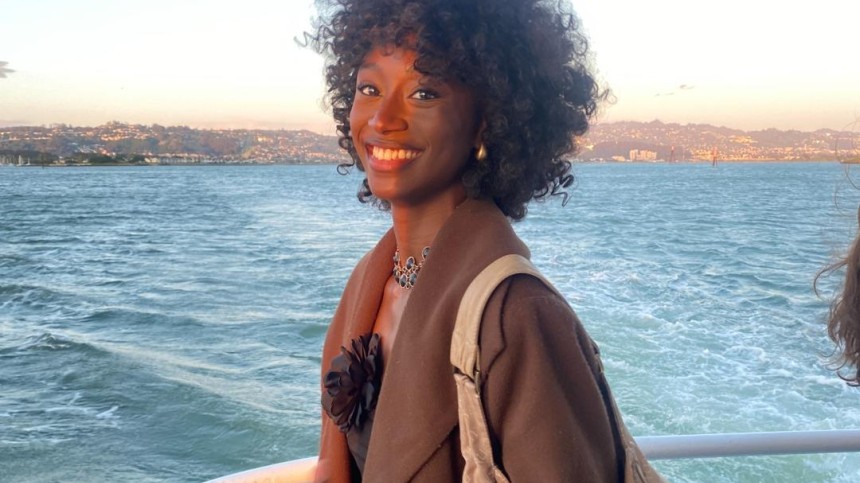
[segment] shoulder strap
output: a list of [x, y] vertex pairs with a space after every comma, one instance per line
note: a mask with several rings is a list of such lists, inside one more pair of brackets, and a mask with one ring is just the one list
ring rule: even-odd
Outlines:
[[511, 254], [499, 258], [489, 265], [475, 277], [465, 292], [460, 303], [452, 339], [450, 358], [451, 364], [462, 373], [478, 380], [480, 372], [479, 367], [479, 349], [478, 344], [481, 321], [486, 304], [492, 294], [500, 283], [511, 276], [517, 274], [529, 274], [543, 281], [549, 287], [555, 290], [552, 286], [529, 260], [521, 255]]
[[459, 307], [451, 344], [450, 360], [455, 369], [454, 376], [457, 387], [461, 453], [465, 461], [463, 477], [462, 481], [466, 483], [507, 483], [508, 479], [500, 469], [495, 465], [489, 435], [489, 431], [480, 396], [479, 339], [480, 326], [487, 301], [498, 285], [507, 278], [515, 274], [526, 273], [544, 280], [542, 276], [527, 258], [515, 254], [501, 257], [485, 268], [471, 283], [464, 294]]

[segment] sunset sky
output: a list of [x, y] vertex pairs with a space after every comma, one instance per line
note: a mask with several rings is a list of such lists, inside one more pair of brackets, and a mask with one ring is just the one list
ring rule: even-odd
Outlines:
[[[334, 126], [323, 109], [322, 61], [312, 51], [297, 46], [293, 39], [309, 28], [314, 9], [310, 0], [112, 0], [0, 0], [0, 126], [63, 123], [92, 126], [110, 121], [217, 128], [306, 128], [331, 135]], [[603, 109], [600, 121], [632, 120], [714, 124], [750, 130], [768, 128], [811, 130], [822, 128], [859, 130], [860, 112], [860, 62], [856, 62], [860, 0], [781, 1], [775, 0], [574, 0], [574, 5], [589, 36], [601, 80], [612, 89], [616, 101]]]

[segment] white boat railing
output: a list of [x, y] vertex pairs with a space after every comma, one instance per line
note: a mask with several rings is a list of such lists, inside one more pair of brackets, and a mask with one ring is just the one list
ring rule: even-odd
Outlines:
[[[860, 452], [860, 429], [836, 430], [736, 433], [659, 436], [641, 436], [635, 438], [642, 451], [649, 460], [669, 459], [724, 457], [774, 455], [845, 452]], [[303, 483], [312, 481], [317, 462], [316, 456], [244, 471], [212, 480], [207, 483]]]
[[860, 452], [860, 429], [737, 433], [635, 437], [636, 441], [648, 459], [671, 459], [793, 454], [843, 452]]
[[211, 480], [205, 483], [312, 483], [317, 464], [317, 457], [306, 458], [289, 461], [252, 469], [228, 475]]

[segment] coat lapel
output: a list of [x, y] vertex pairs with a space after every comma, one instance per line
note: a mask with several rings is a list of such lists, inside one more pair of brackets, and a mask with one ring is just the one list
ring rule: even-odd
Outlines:
[[[527, 248], [515, 235], [508, 221], [493, 202], [468, 199], [458, 207], [437, 235], [416, 285], [405, 308], [393, 349], [388, 359], [376, 412], [364, 474], [365, 481], [409, 481], [449, 436], [458, 423], [456, 391], [449, 360], [450, 340], [459, 303], [465, 289], [478, 272], [500, 256], [513, 253], [529, 256]], [[378, 308], [379, 299], [374, 299], [373, 315]]]
[[[328, 370], [332, 360], [340, 353], [341, 347], [349, 347], [350, 340], [368, 333], [372, 330], [382, 297], [384, 286], [392, 272], [375, 268], [393, 264], [391, 258], [396, 245], [393, 233], [390, 229], [374, 248], [360, 261], [348, 282], [329, 329], [329, 335], [338, 333], [339, 337], [327, 337], [323, 350], [323, 376]], [[350, 481], [350, 454], [345, 436], [323, 411], [319, 462], [314, 481], [338, 483]]]
[[343, 317], [347, 330], [341, 332], [343, 335], [340, 346], [348, 347], [351, 340], [372, 331], [382, 298], [385, 285], [391, 275], [392, 259], [396, 246], [393, 230], [389, 230], [366, 258], [366, 266], [356, 287], [350, 290], [349, 299], [349, 304], [344, 311]]

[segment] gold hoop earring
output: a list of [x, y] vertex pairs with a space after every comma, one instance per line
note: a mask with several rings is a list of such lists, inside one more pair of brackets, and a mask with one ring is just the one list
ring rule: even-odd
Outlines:
[[475, 155], [476, 160], [480, 162], [484, 161], [487, 157], [487, 150], [484, 144], [482, 143], [481, 143]]

